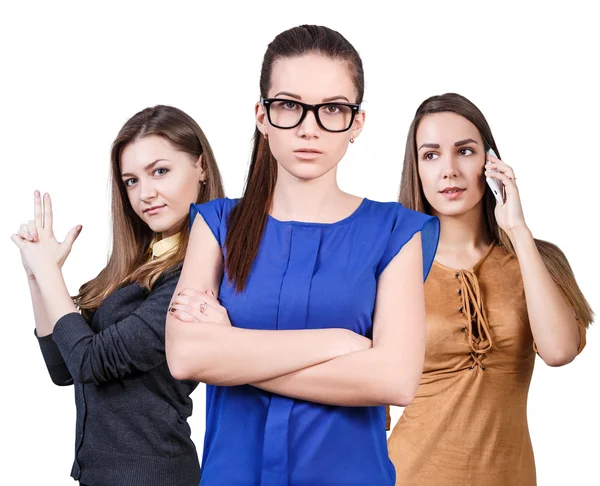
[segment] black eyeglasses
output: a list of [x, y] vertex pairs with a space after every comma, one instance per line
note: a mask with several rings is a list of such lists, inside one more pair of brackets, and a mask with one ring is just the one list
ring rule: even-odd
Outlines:
[[265, 108], [269, 122], [272, 126], [282, 129], [291, 129], [300, 125], [305, 118], [308, 111], [312, 111], [319, 126], [323, 129], [330, 132], [344, 132], [350, 129], [356, 115], [360, 110], [360, 104], [332, 102], [312, 105], [289, 99], [275, 98], [261, 98], [260, 100]]

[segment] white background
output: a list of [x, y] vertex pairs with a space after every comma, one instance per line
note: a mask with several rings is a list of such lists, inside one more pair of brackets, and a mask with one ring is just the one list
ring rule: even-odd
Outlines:
[[[247, 168], [261, 61], [267, 45], [277, 33], [304, 22], [326, 25], [344, 34], [363, 56], [366, 78], [366, 128], [340, 165], [339, 182], [345, 190], [380, 201], [396, 199], [407, 128], [419, 103], [430, 95], [454, 91], [469, 97], [486, 114], [504, 160], [513, 166], [518, 177], [527, 221], [535, 236], [558, 244], [568, 256], [580, 285], [595, 310], [599, 313], [597, 245], [599, 160], [597, 147], [599, 130], [598, 69], [600, 39], [597, 14], [592, 14], [592, 2], [528, 3], [413, 2], [392, 7], [381, 2], [215, 2], [36, 2], [2, 3], [0, 14], [0, 146], [3, 166], [0, 246], [5, 263], [1, 297], [5, 317], [0, 367], [2, 375], [1, 439], [3, 452], [0, 485], [68, 485], [73, 454], [75, 413], [72, 387], [58, 388], [50, 382], [35, 338], [26, 280], [16, 248], [8, 238], [32, 213], [32, 191], [37, 188], [54, 196], [56, 236], [62, 237], [76, 223], [84, 228], [64, 268], [65, 277], [72, 294], [103, 267], [108, 249], [109, 213], [107, 186], [110, 144], [124, 122], [137, 111], [155, 104], [173, 104], [196, 118], [212, 143], [230, 197], [240, 196]], [[538, 359], [530, 392], [529, 419], [540, 485], [597, 485], [600, 424], [598, 331], [592, 326], [584, 353], [568, 366], [552, 370]], [[201, 452], [204, 427], [204, 389], [194, 393], [193, 436]]]

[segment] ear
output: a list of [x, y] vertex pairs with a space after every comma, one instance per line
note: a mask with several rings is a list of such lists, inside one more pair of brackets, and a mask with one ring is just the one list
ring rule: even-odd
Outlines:
[[258, 129], [263, 135], [267, 134], [267, 129], [268, 123], [266, 114], [264, 106], [258, 101], [255, 106], [255, 113], [256, 125]]
[[203, 182], [207, 180], [207, 172], [203, 167], [203, 154], [201, 154], [198, 158], [196, 162], [196, 167], [198, 179], [199, 182]]
[[366, 115], [365, 111], [361, 110], [356, 115], [352, 127], [349, 131], [350, 135], [350, 138], [355, 139], [359, 136], [362, 131], [365, 121]]

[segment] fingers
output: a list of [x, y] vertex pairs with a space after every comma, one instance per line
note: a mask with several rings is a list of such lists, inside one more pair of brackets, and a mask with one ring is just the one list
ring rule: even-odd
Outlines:
[[17, 235], [21, 238], [28, 241], [35, 241], [34, 237], [32, 235], [27, 224], [21, 224], [18, 231]]
[[36, 224], [39, 229], [43, 228], [42, 204], [40, 194], [37, 189], [34, 193], [34, 219]]
[[45, 192], [44, 196], [43, 217], [43, 228], [51, 233], [52, 233], [53, 216], [51, 199], [49, 194]]
[[505, 187], [507, 193], [511, 193], [518, 190], [518, 189], [513, 179], [501, 172], [497, 171], [490, 170], [486, 170], [485, 174], [487, 178], [488, 177], [500, 180]]
[[27, 241], [22, 238], [17, 234], [13, 234], [12, 236], [11, 234], [11, 239], [20, 250], [24, 249], [26, 244], [27, 244]]
[[211, 320], [198, 308], [191, 305], [187, 305], [182, 303], [175, 303], [174, 301], [169, 309], [169, 312], [184, 321], [189, 322], [211, 322]]
[[491, 162], [486, 164], [485, 167], [486, 170], [496, 170], [507, 175], [507, 176], [512, 179], [516, 179], [515, 178], [514, 172], [512, 168], [506, 164], [500, 161], [498, 162]]
[[32, 241], [35, 241], [39, 240], [39, 237], [37, 228], [37, 224], [33, 220], [29, 220], [27, 224], [28, 231], [30, 235], [31, 235], [33, 239]]
[[178, 309], [171, 307], [168, 312], [179, 320], [185, 322], [198, 322], [198, 320], [191, 315], [184, 311], [180, 309]]
[[81, 225], [77, 225], [69, 231], [62, 244], [66, 244], [70, 252], [70, 248], [71, 249], [73, 244], [81, 232], [82, 228], [82, 226]]

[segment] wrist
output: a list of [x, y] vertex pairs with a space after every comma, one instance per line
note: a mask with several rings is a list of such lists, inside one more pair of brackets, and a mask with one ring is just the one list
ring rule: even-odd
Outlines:
[[514, 246], [517, 242], [525, 240], [533, 239], [533, 236], [527, 225], [523, 224], [523, 225], [515, 227], [506, 232]]

